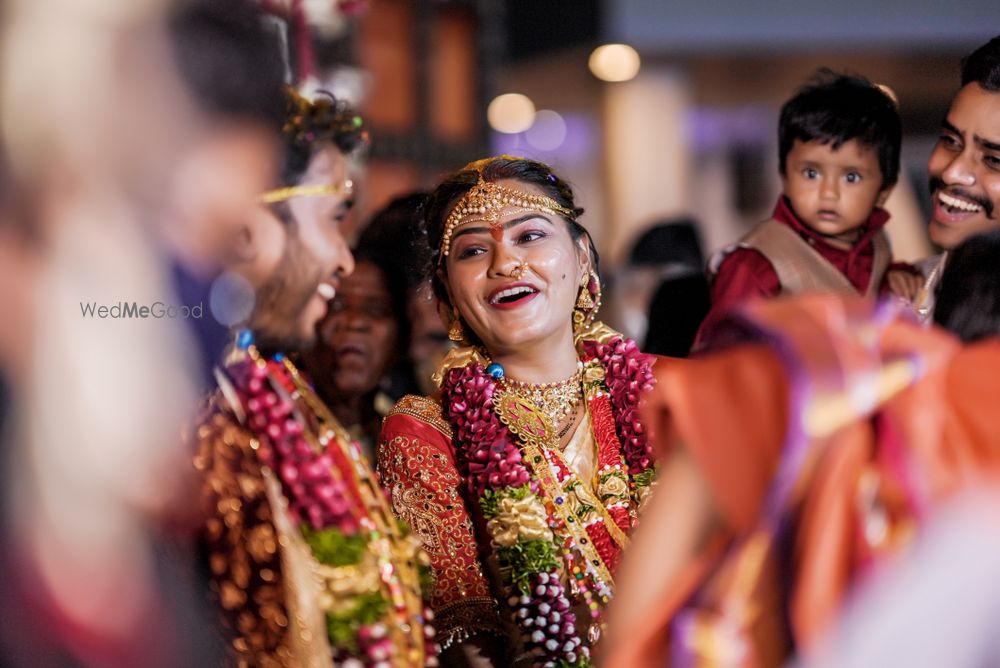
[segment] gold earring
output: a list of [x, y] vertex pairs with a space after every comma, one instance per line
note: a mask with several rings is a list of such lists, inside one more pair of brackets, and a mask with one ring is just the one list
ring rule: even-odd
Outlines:
[[601, 307], [602, 301], [602, 293], [600, 277], [595, 271], [591, 270], [590, 275], [591, 279], [596, 287], [596, 293], [592, 296], [593, 302], [593, 307], [588, 315], [589, 319], [593, 320]]
[[589, 286], [591, 277], [590, 272], [584, 276], [580, 285], [580, 289], [576, 303], [576, 308], [582, 310], [591, 310], [594, 306], [594, 302], [591, 296]]
[[452, 341], [459, 343], [465, 341], [465, 332], [457, 310], [458, 309], [454, 309], [452, 322], [448, 332], [448, 338]]

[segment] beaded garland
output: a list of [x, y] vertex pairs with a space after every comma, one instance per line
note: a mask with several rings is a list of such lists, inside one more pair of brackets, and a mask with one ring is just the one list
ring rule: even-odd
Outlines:
[[[260, 460], [277, 476], [288, 503], [287, 511], [300, 529], [317, 562], [325, 586], [319, 602], [326, 615], [335, 665], [384, 666], [438, 666], [437, 650], [430, 608], [414, 593], [424, 588], [428, 563], [415, 538], [396, 522], [357, 443], [351, 440], [289, 359], [279, 354], [268, 360], [261, 356], [252, 343], [252, 336], [244, 330], [237, 337], [238, 359], [225, 367], [249, 426], [257, 438], [256, 450]], [[372, 578], [361, 577], [367, 568]], [[350, 597], [345, 605], [344, 592]]]
[[[548, 444], [516, 432], [502, 420], [493, 403], [503, 369], [481, 363], [482, 356], [447, 372], [442, 388], [444, 414], [454, 427], [459, 464], [463, 467], [472, 497], [478, 501], [507, 592], [507, 599], [535, 666], [589, 666], [589, 648], [600, 636], [602, 607], [612, 598], [614, 571], [637, 507], [650, 488], [654, 472], [650, 446], [638, 417], [638, 397], [652, 386], [652, 357], [640, 353], [635, 343], [618, 335], [605, 343], [582, 341], [584, 394], [598, 448], [596, 500], [562, 458], [550, 432]], [[585, 602], [590, 616], [586, 644], [580, 636], [570, 597]]]

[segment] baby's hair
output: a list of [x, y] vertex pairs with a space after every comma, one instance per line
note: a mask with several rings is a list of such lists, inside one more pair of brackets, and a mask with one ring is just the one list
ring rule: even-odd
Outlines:
[[811, 80], [782, 106], [779, 123], [779, 165], [781, 174], [785, 174], [787, 156], [796, 141], [829, 144], [834, 151], [846, 142], [856, 140], [863, 147], [877, 151], [884, 189], [894, 186], [898, 179], [902, 130], [900, 116], [896, 100], [884, 87], [875, 84], [863, 77], [836, 73], [825, 68], [818, 71]]

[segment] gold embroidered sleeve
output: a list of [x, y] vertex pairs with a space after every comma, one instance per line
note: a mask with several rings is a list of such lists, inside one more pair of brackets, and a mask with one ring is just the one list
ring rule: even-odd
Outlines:
[[284, 603], [278, 544], [259, 462], [254, 451], [256, 444], [250, 433], [238, 424], [233, 416], [217, 407], [213, 400], [204, 411], [198, 425], [196, 437], [198, 449], [194, 464], [202, 474], [201, 501], [205, 514], [205, 538], [208, 550], [212, 589], [223, 611], [223, 621], [232, 634], [231, 647], [237, 665], [284, 666], [293, 662], [285, 639], [288, 623]]
[[[407, 523], [420, 538], [430, 558], [434, 579], [430, 602], [435, 614], [435, 623], [443, 649], [474, 634], [483, 632], [502, 634], [496, 603], [480, 561], [474, 526], [462, 493], [462, 481], [455, 464], [448, 425], [441, 420], [440, 407], [424, 399], [425, 404], [410, 403], [406, 412], [395, 410], [385, 419], [378, 451], [378, 472], [395, 514]], [[417, 411], [427, 411], [429, 419], [419, 416]]]

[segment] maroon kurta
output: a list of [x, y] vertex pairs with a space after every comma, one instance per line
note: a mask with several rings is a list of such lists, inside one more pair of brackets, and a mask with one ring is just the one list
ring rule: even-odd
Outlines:
[[[770, 261], [759, 251], [749, 248], [738, 247], [727, 254], [719, 266], [712, 284], [712, 306], [702, 325], [697, 338], [700, 343], [706, 339], [706, 334], [728, 311], [752, 298], [769, 298], [777, 296], [781, 291], [779, 279]], [[865, 225], [863, 234], [849, 250], [834, 247], [827, 242], [823, 236], [803, 224], [792, 209], [786, 197], [780, 196], [771, 217], [793, 230], [846, 278], [863, 295], [867, 289], [872, 275], [875, 257], [874, 237], [888, 222], [889, 214], [882, 209], [875, 209]], [[915, 270], [907, 264], [896, 264], [891, 267]], [[887, 289], [887, 281], [883, 278], [880, 293], [884, 294]]]

